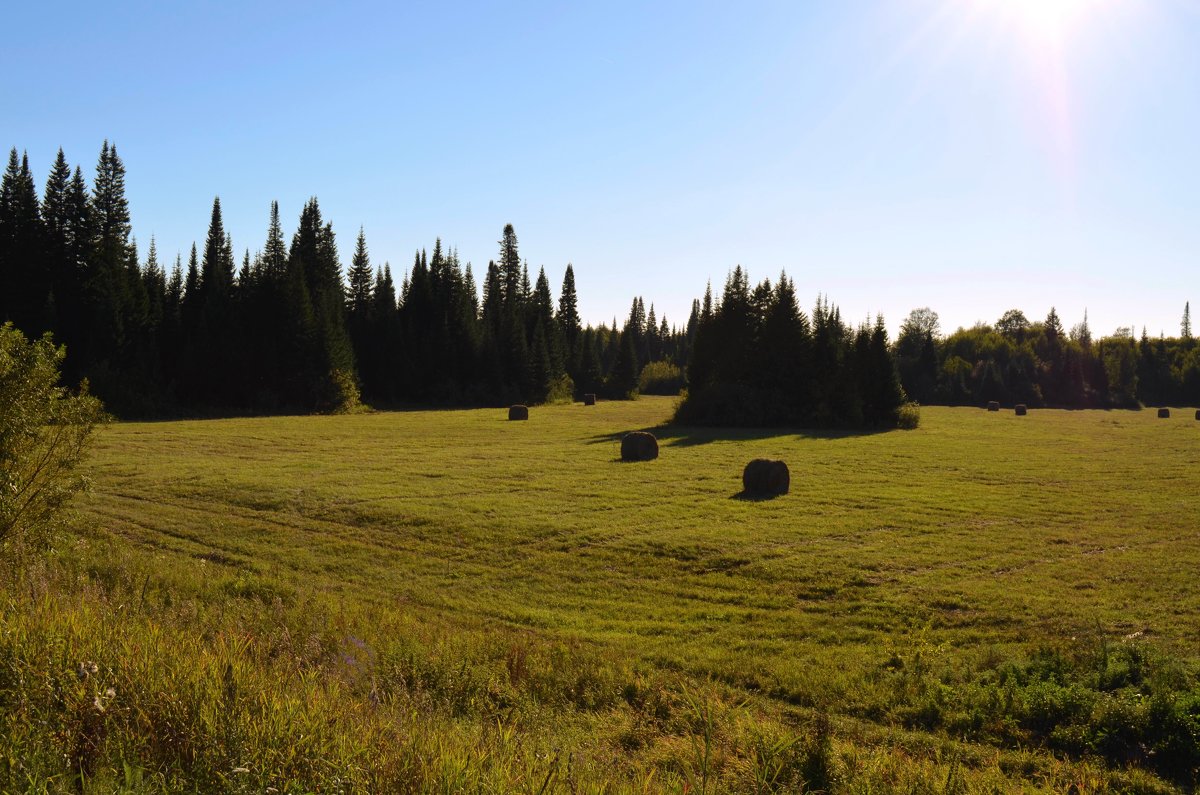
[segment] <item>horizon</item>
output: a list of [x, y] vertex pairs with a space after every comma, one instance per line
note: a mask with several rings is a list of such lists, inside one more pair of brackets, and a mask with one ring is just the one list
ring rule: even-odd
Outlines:
[[718, 5], [604, 9], [526, 5], [518, 15], [488, 8], [462, 20], [453, 9], [314, 9], [288, 16], [280, 7], [169, 9], [128, 5], [111, 14], [63, 3], [75, 24], [58, 25], [63, 8], [17, 8], [12, 28], [27, 36], [0, 56], [12, 72], [50, 51], [68, 55], [0, 88], [6, 107], [38, 109], [8, 122], [5, 144], [27, 154], [40, 193], [59, 146], [90, 182], [102, 140], [113, 141], [125, 163], [132, 221], [142, 261], [153, 236], [164, 268], [203, 240], [214, 195], [219, 197], [238, 257], [261, 248], [273, 199], [289, 236], [305, 200], [315, 195], [336, 231], [344, 270], [361, 225], [375, 266], [390, 262], [398, 283], [417, 251], [440, 239], [481, 277], [505, 223], [512, 222], [533, 276], [543, 265], [557, 297], [566, 263], [574, 264], [583, 320], [594, 325], [623, 319], [635, 295], [680, 327], [710, 279], [716, 294], [737, 264], [756, 282], [788, 272], [807, 312], [818, 294], [827, 295], [850, 322], [882, 313], [892, 338], [910, 310], [927, 306], [939, 314], [944, 335], [1019, 309], [1036, 322], [1054, 306], [1068, 329], [1087, 316], [1095, 337], [1123, 327], [1176, 337], [1200, 250], [1197, 133], [1200, 53], [1188, 45], [1200, 30], [1197, 6], [1120, 0], [1057, 0], [1052, 14], [994, 0], [899, 0], [870, 8], [797, 8], [769, 2], [741, 15]]

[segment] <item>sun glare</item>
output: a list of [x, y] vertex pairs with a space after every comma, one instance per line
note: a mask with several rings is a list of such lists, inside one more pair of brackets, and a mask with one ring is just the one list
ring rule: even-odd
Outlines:
[[1087, 0], [1008, 0], [1020, 22], [1036, 35], [1060, 38], [1071, 30], [1072, 26], [1084, 16], [1088, 4]]
[[1061, 43], [1103, 0], [977, 0], [980, 4], [1020, 29], [1031, 39], [1043, 42]]

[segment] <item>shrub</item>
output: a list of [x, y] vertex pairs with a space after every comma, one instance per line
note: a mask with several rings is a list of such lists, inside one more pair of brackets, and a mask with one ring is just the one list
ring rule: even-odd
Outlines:
[[93, 428], [105, 418], [100, 402], [88, 394], [86, 381], [77, 396], [58, 386], [59, 368], [66, 350], [54, 346], [49, 335], [31, 343], [9, 322], [0, 327], [0, 542], [38, 542], [47, 539], [60, 520], [65, 502], [86, 483], [75, 471], [84, 454]]
[[569, 375], [563, 374], [553, 381], [550, 385], [547, 393], [545, 402], [549, 404], [562, 403], [568, 403], [572, 402], [575, 391], [575, 386], [574, 382]]
[[896, 419], [896, 427], [900, 429], [909, 430], [915, 429], [919, 426], [920, 420], [920, 406], [914, 402], [910, 402], [903, 405], [897, 410]]
[[649, 363], [642, 369], [639, 379], [639, 392], [643, 394], [664, 395], [677, 395], [684, 386], [684, 375], [679, 367], [668, 362], [659, 361]]

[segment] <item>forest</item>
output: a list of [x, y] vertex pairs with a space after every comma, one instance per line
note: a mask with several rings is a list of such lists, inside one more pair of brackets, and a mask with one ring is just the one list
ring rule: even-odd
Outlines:
[[912, 311], [892, 344], [880, 316], [854, 327], [825, 296], [806, 314], [788, 274], [753, 285], [741, 265], [731, 270], [718, 296], [710, 285], [683, 325], [675, 326], [636, 296], [623, 322], [582, 324], [573, 268], [568, 263], [556, 300], [543, 267], [533, 277], [509, 223], [479, 285], [472, 267], [439, 240], [417, 252], [397, 282], [390, 265], [372, 262], [364, 231], [359, 230], [344, 270], [335, 233], [314, 197], [305, 204], [289, 243], [276, 203], [271, 204], [263, 242], [238, 256], [215, 198], [203, 245], [164, 263], [152, 237], [143, 258], [132, 230], [122, 158], [106, 140], [90, 183], [60, 150], [40, 194], [27, 158], [12, 148], [0, 188], [0, 316], [33, 338], [47, 332], [67, 349], [63, 378], [72, 387], [83, 380], [120, 417], [153, 417], [348, 411], [360, 405], [499, 405], [568, 400], [590, 392], [621, 400], [641, 393], [684, 394], [677, 418], [696, 424], [750, 425], [887, 426], [904, 423], [907, 403], [971, 405], [993, 400], [1034, 406], [1103, 407], [1200, 403], [1200, 363], [1186, 306], [1179, 338], [1136, 338], [1128, 328], [1094, 340], [1085, 320], [1067, 332], [1054, 309], [1039, 323], [1012, 309], [997, 321], [943, 335], [935, 311]]

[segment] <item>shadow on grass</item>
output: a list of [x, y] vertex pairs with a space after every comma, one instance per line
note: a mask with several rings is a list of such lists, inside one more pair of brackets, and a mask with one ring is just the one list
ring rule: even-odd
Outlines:
[[682, 447], [696, 446], [718, 441], [752, 441], [785, 437], [826, 440], [830, 441], [886, 433], [896, 429], [888, 428], [832, 429], [712, 427], [668, 425], [640, 428], [631, 428], [607, 434], [598, 434], [587, 439], [588, 444], [601, 444], [619, 442], [628, 433], [635, 431], [649, 432], [655, 436], [661, 446]]
[[787, 495], [784, 494], [760, 494], [750, 493], [743, 490], [730, 495], [729, 499], [747, 502], [767, 502]]

